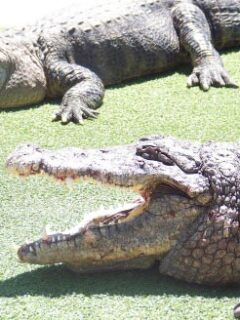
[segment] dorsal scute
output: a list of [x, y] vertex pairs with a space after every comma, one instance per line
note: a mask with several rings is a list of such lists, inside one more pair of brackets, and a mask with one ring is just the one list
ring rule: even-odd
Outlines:
[[213, 192], [213, 196], [217, 204], [221, 206], [224, 205], [224, 206], [238, 209], [240, 203], [239, 190], [240, 177], [239, 173], [240, 165], [239, 159], [236, 147], [230, 144], [209, 142], [211, 143], [204, 144], [201, 150], [202, 172], [208, 179]]

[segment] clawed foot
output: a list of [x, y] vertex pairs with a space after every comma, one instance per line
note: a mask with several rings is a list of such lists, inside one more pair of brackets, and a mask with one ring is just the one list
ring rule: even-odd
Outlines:
[[220, 59], [212, 57], [208, 58], [202, 59], [200, 64], [199, 65], [195, 66], [192, 73], [189, 77], [187, 83], [187, 87], [191, 87], [199, 85], [200, 87], [203, 91], [207, 91], [209, 90], [211, 86], [223, 87], [223, 86], [235, 88], [239, 87], [231, 80], [229, 75], [228, 74], [225, 70], [222, 64]]
[[62, 104], [59, 110], [55, 113], [53, 117], [53, 121], [60, 121], [64, 124], [66, 124], [72, 121], [79, 124], [83, 124], [83, 119], [92, 118], [96, 118], [98, 114], [98, 112], [88, 107], [86, 103], [82, 102], [75, 101], [75, 102], [71, 104], [65, 103]]

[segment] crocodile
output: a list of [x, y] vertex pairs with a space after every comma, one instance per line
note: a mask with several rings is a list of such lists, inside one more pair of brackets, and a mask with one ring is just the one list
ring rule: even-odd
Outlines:
[[160, 73], [172, 69], [181, 64], [192, 62], [193, 70], [187, 81], [187, 87], [197, 86], [206, 91], [212, 86], [225, 86], [236, 87], [224, 67], [218, 51], [224, 48], [238, 47], [240, 43], [240, 2], [236, 0], [104, 0], [97, 0], [89, 5], [84, 5], [77, 2], [67, 8], [55, 13], [53, 17], [46, 17], [33, 24], [20, 28], [3, 30], [0, 35], [0, 108], [19, 107], [39, 103], [46, 98], [62, 98], [60, 109], [54, 115], [54, 120], [59, 120], [67, 124], [70, 120], [81, 124], [85, 118], [94, 118], [98, 114], [96, 110], [102, 103], [104, 92], [104, 87], [146, 75]]
[[216, 142], [210, 142], [202, 144], [197, 142], [181, 141], [173, 137], [152, 136], [140, 139], [136, 144], [98, 149], [89, 149], [67, 148], [55, 151], [40, 148], [34, 144], [21, 145], [7, 158], [6, 167], [21, 176], [27, 176], [31, 174], [45, 173], [61, 181], [74, 181], [80, 178], [91, 179], [116, 186], [132, 188], [140, 194], [132, 202], [108, 210], [102, 209], [87, 216], [80, 224], [62, 232], [47, 230], [40, 239], [21, 245], [17, 251], [20, 261], [32, 264], [48, 264], [63, 263], [76, 272], [89, 272], [124, 269], [147, 269], [158, 262], [160, 273], [190, 282], [211, 285], [222, 285], [240, 282], [240, 230], [239, 225], [240, 189], [240, 143], [231, 144]]

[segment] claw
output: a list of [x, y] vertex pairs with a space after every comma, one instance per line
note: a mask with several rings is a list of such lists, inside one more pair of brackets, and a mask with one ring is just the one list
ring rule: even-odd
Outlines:
[[59, 120], [59, 118], [55, 113], [52, 117], [52, 120], [50, 121], [55, 122]]
[[220, 58], [213, 58], [209, 59], [203, 59], [200, 64], [194, 68], [192, 73], [189, 77], [187, 83], [187, 87], [191, 87], [198, 84], [203, 91], [207, 91], [209, 90], [211, 86], [222, 87], [227, 87], [238, 88], [238, 86], [232, 81], [231, 81], [230, 77], [226, 71], [225, 70], [221, 62]]
[[193, 73], [193, 74], [188, 77], [187, 83], [187, 87], [190, 88], [197, 85], [199, 82], [199, 80], [196, 74]]
[[97, 117], [94, 113], [94, 109], [93, 111], [86, 107], [82, 108], [84, 116], [92, 118], [96, 118]]
[[61, 121], [62, 124], [67, 124], [69, 121], [67, 117], [62, 116]]
[[84, 123], [83, 119], [80, 119], [75, 122], [79, 123], [77, 124], [84, 125]]
[[56, 231], [53, 231], [50, 225], [46, 225], [43, 232], [43, 239], [48, 239], [48, 237], [52, 234], [56, 233]]
[[73, 118], [72, 111], [70, 110], [66, 110], [66, 111], [62, 113], [61, 118], [61, 122], [64, 124], [68, 123]]
[[56, 112], [53, 116], [52, 121], [58, 121], [60, 120], [62, 124], [66, 124], [70, 122], [71, 121], [73, 121], [78, 124], [83, 124], [83, 118], [97, 118], [98, 112], [94, 110], [92, 110], [86, 105], [80, 105], [76, 106], [71, 106], [73, 107], [66, 106], [62, 106], [60, 110]]
[[206, 81], [202, 81], [204, 82], [200, 82], [201, 89], [204, 91], [208, 91], [210, 88], [210, 84]]

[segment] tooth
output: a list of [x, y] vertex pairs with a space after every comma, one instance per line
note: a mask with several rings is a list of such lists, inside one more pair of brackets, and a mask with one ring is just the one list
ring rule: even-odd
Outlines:
[[48, 236], [50, 236], [52, 234], [56, 233], [52, 230], [50, 225], [46, 225], [43, 232], [43, 238], [46, 238], [47, 240]]
[[42, 238], [45, 240], [49, 239], [48, 238], [48, 236], [46, 228], [45, 227], [42, 235]]
[[32, 246], [29, 246], [29, 250], [30, 252], [34, 252], [34, 250]]
[[35, 244], [35, 246], [37, 246], [40, 250], [41, 246], [39, 241], [38, 240]]
[[47, 234], [51, 234], [52, 232], [51, 226], [50, 225], [46, 225], [45, 229], [47, 233]]

